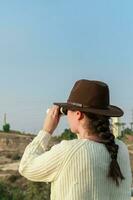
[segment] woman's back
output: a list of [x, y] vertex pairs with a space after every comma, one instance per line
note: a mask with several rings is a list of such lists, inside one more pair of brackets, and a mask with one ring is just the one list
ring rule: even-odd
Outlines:
[[70, 150], [64, 159], [65, 161], [61, 171], [56, 181], [52, 185], [52, 190], [51, 199], [54, 199], [54, 196], [56, 196], [56, 199], [62, 200], [129, 200], [131, 195], [130, 196], [131, 191], [130, 189], [131, 183], [131, 179], [130, 166], [128, 152], [126, 146], [122, 141], [116, 140], [116, 144], [120, 145], [119, 146], [118, 157], [118, 162], [120, 166], [122, 172], [125, 178], [117, 187], [115, 183], [111, 178], [107, 177], [110, 160], [110, 156], [106, 148], [103, 144], [92, 141], [85, 139], [80, 139], [78, 140], [68, 141], [64, 142], [64, 148], [70, 148]]

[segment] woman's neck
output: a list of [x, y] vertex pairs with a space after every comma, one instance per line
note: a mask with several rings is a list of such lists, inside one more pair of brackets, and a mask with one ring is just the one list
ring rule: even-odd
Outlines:
[[98, 135], [88, 130], [83, 130], [83, 129], [77, 133], [78, 140], [79, 139], [89, 139], [95, 141], [99, 141], [99, 139]]

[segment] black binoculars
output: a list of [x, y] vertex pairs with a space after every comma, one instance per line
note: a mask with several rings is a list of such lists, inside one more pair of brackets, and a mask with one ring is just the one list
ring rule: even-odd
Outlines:
[[[59, 109], [59, 115], [67, 115], [67, 108], [61, 107]], [[48, 114], [49, 110], [48, 108], [46, 112], [47, 112]]]
[[59, 114], [63, 115], [67, 115], [67, 108], [61, 107], [60, 106], [59, 113]]

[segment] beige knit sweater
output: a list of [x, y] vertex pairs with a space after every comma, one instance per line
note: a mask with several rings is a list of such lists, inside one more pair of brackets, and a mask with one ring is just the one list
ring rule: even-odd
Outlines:
[[131, 172], [128, 151], [125, 144], [117, 139], [116, 142], [119, 146], [118, 161], [120, 165], [123, 174], [125, 178], [122, 182], [118, 188], [115, 184], [111, 179], [107, 177], [110, 160], [110, 156], [104, 145], [87, 139], [77, 139], [69, 141], [62, 141], [61, 143], [54, 146], [48, 151], [46, 151], [49, 142], [51, 138], [51, 134], [41, 131], [39, 133], [33, 140], [26, 148], [19, 167], [19, 171], [21, 175], [32, 181], [43, 182], [51, 182], [51, 200], [130, 200], [131, 182]]

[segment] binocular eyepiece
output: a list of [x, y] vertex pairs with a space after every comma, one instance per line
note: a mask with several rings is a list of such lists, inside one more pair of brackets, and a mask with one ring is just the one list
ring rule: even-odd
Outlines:
[[[60, 107], [59, 110], [59, 115], [67, 115], [67, 109], [63, 107]], [[49, 110], [48, 108], [46, 112], [47, 112], [48, 114]]]
[[67, 115], [67, 109], [63, 107], [60, 107], [59, 112], [59, 114], [66, 115]]

